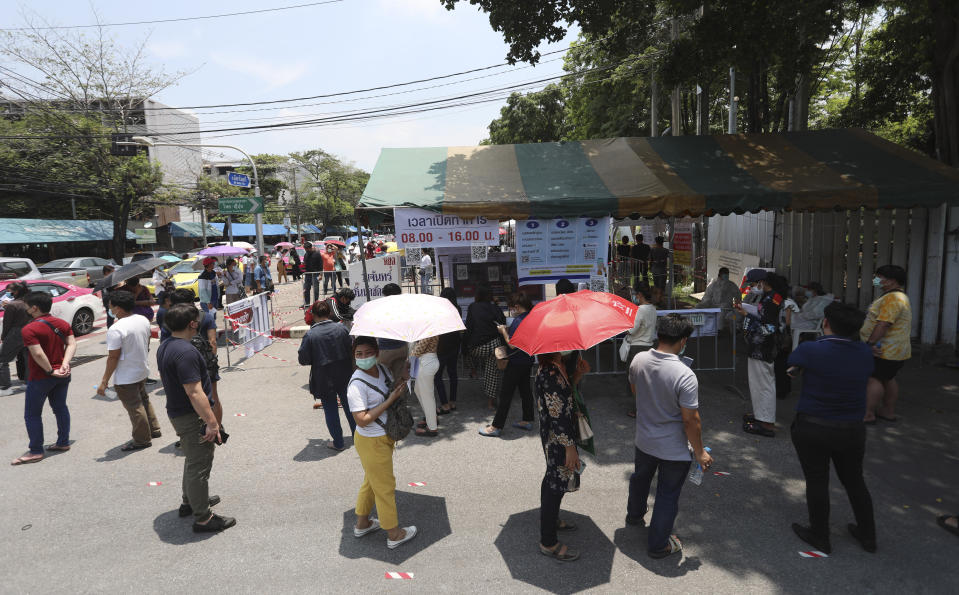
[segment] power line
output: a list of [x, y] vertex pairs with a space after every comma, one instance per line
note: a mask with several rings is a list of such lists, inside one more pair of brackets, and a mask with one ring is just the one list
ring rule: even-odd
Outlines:
[[76, 25], [11, 28], [2, 28], [1, 31], [59, 30], [127, 26], [134, 25], [157, 24], [200, 20], [276, 12], [343, 2], [346, 0], [326, 0], [324, 1], [307, 3], [282, 7], [211, 15], [142, 21], [102, 24]]

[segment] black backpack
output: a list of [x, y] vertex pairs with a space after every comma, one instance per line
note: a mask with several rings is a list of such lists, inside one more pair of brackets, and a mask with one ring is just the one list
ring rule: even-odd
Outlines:
[[[394, 441], [400, 441], [408, 435], [414, 424], [414, 419], [408, 408], [406, 401], [407, 394], [403, 394], [390, 405], [387, 410], [387, 421], [384, 425], [379, 418], [375, 419], [376, 423], [383, 427], [388, 437]], [[381, 395], [386, 399], [392, 387], [392, 380], [382, 365], [378, 365], [380, 373], [384, 376], [387, 387], [387, 393], [383, 392], [380, 388], [360, 378], [353, 379], [364, 384]]]

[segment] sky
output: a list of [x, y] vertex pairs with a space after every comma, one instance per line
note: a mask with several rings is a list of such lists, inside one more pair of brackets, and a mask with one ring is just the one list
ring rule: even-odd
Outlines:
[[[508, 48], [500, 33], [491, 30], [487, 15], [465, 2], [448, 12], [437, 0], [345, 0], [330, 4], [259, 14], [146, 25], [107, 27], [120, 45], [131, 49], [145, 43], [148, 64], [167, 72], [190, 71], [176, 86], [164, 91], [154, 98], [170, 106], [206, 106], [314, 96], [400, 83], [504, 63]], [[487, 136], [487, 127], [506, 101], [500, 101], [359, 123], [243, 134], [216, 139], [204, 134], [204, 142], [234, 144], [249, 153], [284, 153], [320, 148], [371, 172], [381, 148], [476, 145]], [[203, 130], [317, 117], [344, 111], [426, 101], [547, 78], [562, 73], [562, 54], [553, 54], [534, 68], [524, 64], [476, 72], [469, 75], [375, 92], [283, 104], [194, 109]], [[26, 17], [46, 20], [49, 25], [79, 25], [97, 22], [112, 23], [201, 16], [304, 4], [307, 0], [235, 0], [229, 3], [208, 3], [168, 0], [157, 2], [50, 0], [0, 0], [3, 28], [23, 26]], [[561, 43], [540, 46], [543, 53], [567, 47], [577, 34], [573, 29]], [[363, 96], [396, 92], [402, 94], [373, 98]], [[412, 90], [438, 84], [445, 85], [434, 89]]]

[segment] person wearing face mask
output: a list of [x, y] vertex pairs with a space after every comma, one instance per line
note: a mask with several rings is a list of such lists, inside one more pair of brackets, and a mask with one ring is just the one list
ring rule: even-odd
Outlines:
[[801, 304], [801, 309], [798, 315], [793, 316], [791, 322], [791, 326], [793, 330], [815, 330], [824, 318], [824, 311], [826, 307], [834, 302], [835, 298], [833, 294], [826, 292], [821, 284], [817, 282], [809, 282], [805, 291], [806, 291], [806, 298], [805, 302]]
[[528, 431], [533, 428], [533, 398], [530, 382], [530, 373], [534, 362], [532, 357], [519, 349], [509, 346], [509, 341], [533, 307], [531, 300], [526, 293], [518, 292], [510, 295], [509, 306], [513, 319], [508, 329], [505, 325], [498, 327], [506, 343], [509, 355], [507, 366], [504, 372], [496, 413], [490, 425], [479, 431], [480, 436], [499, 437], [505, 425], [515, 390], [519, 390], [522, 406], [522, 421], [514, 422], [513, 427]]
[[150, 323], [145, 317], [133, 313], [135, 300], [131, 293], [124, 291], [115, 291], [110, 294], [110, 306], [116, 321], [106, 333], [108, 355], [103, 376], [96, 392], [103, 397], [112, 376], [117, 395], [129, 415], [132, 427], [132, 440], [121, 447], [121, 451], [132, 451], [152, 447], [152, 439], [161, 437], [161, 429], [145, 387], [145, 381], [148, 375], [148, 358], [151, 329]]
[[[376, 338], [361, 336], [354, 339], [352, 347], [353, 358], [357, 368], [350, 380], [347, 392], [348, 404], [356, 423], [354, 444], [365, 474], [356, 502], [355, 511], [357, 518], [353, 533], [356, 538], [361, 538], [381, 528], [387, 531], [387, 548], [394, 549], [414, 538], [417, 533], [416, 526], [399, 527], [395, 496], [395, 479], [393, 469], [393, 454], [396, 443], [386, 434], [387, 410], [406, 390], [405, 378], [393, 378], [384, 365], [378, 363], [379, 351]], [[375, 502], [378, 518], [370, 517]]]
[[911, 356], [910, 336], [912, 315], [910, 301], [904, 290], [907, 276], [904, 268], [894, 265], [885, 265], [877, 268], [872, 285], [883, 293], [869, 307], [866, 320], [860, 332], [860, 338], [872, 348], [875, 367], [867, 388], [867, 409], [864, 419], [865, 423], [872, 425], [879, 419], [890, 422], [898, 421], [895, 411], [899, 390], [898, 383], [895, 377], [904, 364]]
[[723, 267], [719, 269], [717, 277], [707, 288], [702, 298], [696, 306], [698, 308], [721, 308], [728, 309], [732, 308], [732, 304], [740, 302], [742, 297], [738, 286], [729, 279], [729, 268]]
[[[624, 340], [629, 346], [627, 356], [625, 360], [627, 371], [635, 357], [640, 353], [647, 351], [652, 348], [656, 340], [657, 317], [656, 308], [651, 302], [652, 298], [648, 284], [637, 284], [635, 289], [638, 306], [633, 329], [627, 332]], [[636, 417], [636, 409], [631, 409], [626, 413], [630, 417]], [[628, 387], [632, 396], [632, 389]]]
[[744, 330], [748, 348], [748, 379], [753, 412], [744, 416], [743, 430], [748, 433], [769, 437], [775, 437], [776, 403], [775, 360], [778, 354], [781, 342], [780, 310], [784, 299], [767, 280], [768, 272], [762, 269], [751, 269], [747, 275], [747, 282], [756, 285], [753, 291], [760, 291], [761, 295], [754, 310], [747, 311], [740, 303], [736, 305], [737, 311], [745, 317]]
[[700, 417], [698, 411], [698, 380], [694, 372], [680, 358], [694, 329], [690, 321], [674, 313], [659, 318], [657, 326], [658, 346], [654, 349], [637, 355], [630, 366], [629, 378], [636, 404], [636, 417], [634, 473], [630, 476], [626, 523], [632, 526], [644, 527], [651, 484], [654, 475], [658, 475], [654, 510], [650, 521], [647, 541], [649, 557], [662, 558], [681, 551], [682, 545], [676, 536], [671, 534], [678, 509], [681, 490], [693, 459], [707, 471], [714, 460], [703, 447]]

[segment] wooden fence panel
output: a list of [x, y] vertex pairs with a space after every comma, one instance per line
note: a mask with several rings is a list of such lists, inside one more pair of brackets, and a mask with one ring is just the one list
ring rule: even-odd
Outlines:
[[[943, 205], [929, 210], [929, 221], [927, 233], [926, 252], [924, 260], [925, 268], [923, 287], [921, 331], [920, 336], [922, 343], [931, 344], [936, 342], [939, 328], [939, 310], [941, 302], [941, 295], [946, 214], [946, 207]], [[914, 305], [913, 312], [917, 312]]]
[[814, 231], [812, 248], [813, 256], [813, 267], [809, 281], [813, 280], [823, 283], [829, 275], [831, 277], [831, 271], [827, 273], [831, 264], [831, 242], [826, 243], [827, 232], [831, 226], [832, 222], [831, 214], [823, 212], [815, 212], [813, 220], [813, 231]]
[[908, 256], [909, 218], [909, 213], [908, 209], [901, 209], [896, 209], [895, 215], [892, 246], [892, 264], [906, 268]]
[[877, 255], [875, 263], [876, 267], [891, 264], [892, 220], [892, 213], [890, 209], [882, 209], [878, 211], [879, 216], [877, 230]]
[[925, 237], [929, 211], [925, 208], [914, 208], [911, 213], [909, 249], [907, 273], [907, 286], [906, 291], [913, 309], [912, 328], [912, 336], [917, 337], [920, 333], [921, 303], [923, 292], [922, 282], [924, 266], [925, 242]]
[[942, 314], [940, 320], [940, 338], [942, 342], [952, 345], [956, 345], [957, 327], [957, 321], [959, 321], [959, 207], [948, 207], [947, 232], [945, 239], [945, 247], [942, 306]]
[[858, 304], [859, 300], [859, 288], [860, 278], [859, 264], [860, 252], [859, 247], [861, 239], [860, 224], [860, 210], [847, 211], [848, 230], [847, 235], [846, 276], [845, 295], [845, 302], [851, 304]]
[[[829, 284], [827, 290], [837, 296], [843, 295], [841, 291], [846, 263], [845, 254], [845, 241], [847, 226], [847, 218], [845, 213], [841, 212], [833, 212], [833, 219], [834, 223], [832, 232], [833, 254], [832, 274], [829, 280]], [[827, 282], [824, 278], [823, 283]]]
[[874, 298], [873, 288], [870, 282], [875, 269], [874, 258], [876, 227], [876, 211], [871, 209], [863, 209], [863, 214], [861, 248], [861, 273], [862, 285], [859, 297], [859, 307], [865, 311]]
[[791, 237], [791, 263], [790, 278], [793, 283], [799, 283], [802, 275], [802, 252], [803, 248], [802, 237], [802, 229], [803, 213], [793, 213], [790, 229]]

